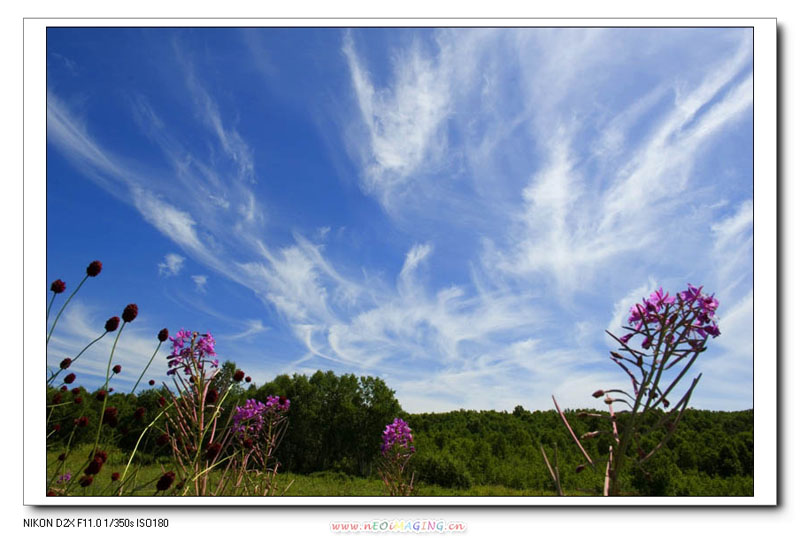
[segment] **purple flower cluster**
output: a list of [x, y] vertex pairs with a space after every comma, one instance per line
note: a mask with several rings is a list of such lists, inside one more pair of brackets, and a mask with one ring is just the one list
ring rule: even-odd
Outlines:
[[[703, 340], [710, 336], [715, 338], [721, 334], [714, 317], [720, 302], [712, 295], [702, 294], [702, 286], [698, 287], [688, 284], [688, 289], [675, 296], [671, 296], [660, 288], [638, 303], [631, 307], [628, 322], [632, 326], [635, 333], [646, 335], [641, 346], [647, 350], [652, 344], [653, 337], [666, 325], [677, 331], [680, 326], [685, 330], [680, 338], [688, 341]], [[628, 343], [634, 332], [619, 338], [624, 343]], [[677, 338], [671, 333], [664, 338], [669, 344]]]
[[215, 341], [213, 337], [210, 333], [202, 334], [198, 334], [194, 344], [194, 348], [192, 348], [192, 340], [196, 333], [182, 329], [176, 333], [175, 337], [170, 337], [172, 344], [172, 351], [171, 355], [167, 356], [169, 369], [166, 375], [174, 375], [178, 369], [182, 367], [186, 375], [191, 375], [194, 363], [199, 367], [203, 367], [207, 361], [215, 368], [219, 366], [216, 358], [215, 345]]
[[403, 448], [412, 453], [416, 451], [413, 445], [413, 436], [407, 423], [399, 418], [395, 418], [393, 422], [386, 426], [382, 436], [383, 442], [381, 448], [381, 452], [384, 456], [396, 446]]
[[243, 437], [247, 435], [255, 435], [260, 433], [271, 414], [279, 414], [288, 411], [291, 402], [285, 397], [267, 396], [266, 404], [254, 399], [248, 399], [244, 406], [237, 407], [233, 417], [233, 431]]

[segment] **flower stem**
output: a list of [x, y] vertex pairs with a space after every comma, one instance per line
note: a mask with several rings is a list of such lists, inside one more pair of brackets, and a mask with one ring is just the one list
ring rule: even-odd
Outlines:
[[161, 342], [160, 340], [154, 352], [149, 361], [137, 380], [131, 392], [132, 395], [135, 391], [138, 385], [141, 381], [144, 375], [154, 359], [154, 358], [160, 348]]
[[105, 392], [100, 414], [96, 438], [91, 452], [88, 459], [91, 460], [97, 449], [100, 435], [102, 428], [105, 410], [108, 399], [108, 384], [110, 377], [110, 372], [112, 360], [117, 343], [122, 331], [127, 323], [123, 322], [115, 338], [114, 344], [113, 344], [107, 367], [105, 382], [103, 388]]
[[[106, 330], [102, 335], [92, 341], [81, 350], [78, 355], [73, 358], [70, 366], [72, 366], [79, 357], [90, 347], [95, 343], [104, 337], [107, 332]], [[59, 368], [60, 369], [50, 377], [47, 382], [49, 384], [65, 369]]]
[[86, 274], [77, 287], [68, 298], [62, 306], [57, 315], [47, 336], [46, 345], [48, 344], [54, 330], [57, 322], [64, 310], [67, 305], [74, 296], [80, 289], [88, 277], [88, 274]]

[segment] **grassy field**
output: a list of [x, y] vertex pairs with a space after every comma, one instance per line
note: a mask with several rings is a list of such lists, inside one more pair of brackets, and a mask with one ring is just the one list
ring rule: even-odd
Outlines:
[[[384, 486], [379, 478], [366, 479], [337, 472], [318, 472], [307, 475], [284, 473], [278, 475], [278, 487], [288, 487], [284, 497], [321, 496], [350, 497], [365, 496], [376, 497], [385, 496]], [[498, 485], [477, 485], [467, 489], [446, 488], [418, 483], [414, 491], [414, 496], [555, 496], [554, 492], [520, 490]], [[112, 473], [117, 472], [123, 474], [128, 458], [118, 451], [112, 451], [101, 472], [94, 476], [94, 481], [90, 487], [82, 488], [73, 483], [69, 494], [73, 496], [112, 496], [118, 491], [120, 484], [111, 479]], [[166, 464], [149, 464], [142, 466], [131, 465], [125, 477], [130, 479], [130, 484], [126, 482], [126, 495], [150, 497], [156, 495], [155, 482], [166, 469], [171, 468]], [[77, 479], [80, 468], [84, 466], [89, 447], [81, 447], [71, 452], [65, 464], [58, 460], [59, 451], [48, 452], [48, 479], [54, 479], [50, 486], [60, 487], [56, 480], [64, 471], [71, 472]], [[129, 488], [133, 488], [133, 494], [129, 493]], [[223, 496], [234, 494], [226, 492]]]

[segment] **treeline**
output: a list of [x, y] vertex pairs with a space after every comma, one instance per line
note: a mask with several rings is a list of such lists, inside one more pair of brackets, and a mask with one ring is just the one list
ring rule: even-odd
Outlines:
[[[551, 490], [553, 485], [542, 456], [540, 443], [552, 463], [557, 453], [561, 482], [567, 492], [597, 494], [602, 490], [605, 463], [612, 435], [603, 432], [609, 428], [603, 418], [579, 416], [577, 411], [565, 411], [567, 418], [578, 435], [601, 430], [599, 437], [581, 442], [599, 463], [593, 468], [585, 460], [555, 411], [527, 411], [518, 405], [512, 413], [492, 411], [456, 411], [445, 413], [408, 415], [407, 420], [413, 428], [418, 447], [415, 465], [420, 480], [445, 486], [466, 488], [474, 484], [496, 484], [520, 489]], [[626, 478], [623, 485], [627, 493], [641, 495], [753, 495], [753, 411], [727, 412], [688, 409], [670, 441], [653, 458]], [[640, 448], [649, 452], [664, 434], [663, 430], [655, 430], [641, 439]], [[627, 421], [625, 413], [617, 415], [620, 426]], [[638, 453], [638, 447], [631, 450], [632, 458]]]
[[[236, 366], [228, 361], [219, 377], [221, 386], [232, 384], [226, 408], [228, 414], [250, 397], [264, 401], [268, 395], [282, 395], [290, 398], [289, 427], [276, 455], [283, 471], [302, 473], [337, 471], [360, 476], [371, 476], [378, 456], [383, 428], [396, 417], [403, 417], [413, 430], [417, 452], [411, 462], [419, 481], [450, 487], [495, 484], [520, 489], [550, 491], [553, 487], [540, 450], [540, 443], [552, 462], [557, 457], [562, 484], [568, 493], [600, 493], [611, 434], [604, 433], [584, 443], [599, 461], [596, 468], [586, 463], [555, 411], [527, 411], [519, 405], [511, 412], [457, 410], [449, 413], [405, 414], [392, 391], [381, 379], [319, 371], [312, 375], [282, 375], [259, 387], [233, 382]], [[753, 411], [723, 412], [688, 409], [670, 441], [647, 464], [624, 479], [624, 491], [640, 495], [753, 495]], [[118, 409], [109, 444], [129, 453], [138, 443], [137, 460], [156, 461], [167, 459], [170, 450], [159, 442], [163, 417], [157, 421], [163, 389], [151, 388], [136, 394], [111, 393], [107, 406]], [[101, 407], [98, 393], [81, 388], [76, 393], [48, 388], [48, 404], [55, 404], [48, 416], [48, 445], [64, 445], [71, 439], [73, 445], [93, 441]], [[578, 416], [578, 412], [567, 410], [566, 414], [577, 434], [608, 429], [601, 418]], [[638, 447], [649, 452], [664, 433], [657, 429], [644, 437]], [[74, 420], [84, 417], [94, 430], [74, 426]], [[141, 431], [156, 420], [141, 442]], [[627, 422], [624, 413], [618, 415], [618, 423]]]

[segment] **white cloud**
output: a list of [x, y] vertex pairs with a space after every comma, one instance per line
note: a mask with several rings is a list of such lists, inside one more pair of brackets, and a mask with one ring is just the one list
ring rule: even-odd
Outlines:
[[182, 268], [185, 260], [185, 257], [173, 253], [169, 253], [164, 256], [164, 261], [158, 264], [159, 274], [166, 276], [174, 276], [178, 274]]
[[392, 85], [386, 88], [375, 88], [368, 71], [358, 56], [352, 36], [348, 32], [344, 40], [343, 51], [347, 60], [362, 122], [368, 134], [368, 145], [359, 149], [365, 170], [364, 182], [368, 191], [377, 195], [387, 205], [394, 190], [400, 188], [426, 160], [436, 161], [447, 145], [441, 128], [448, 114], [450, 90], [448, 64], [425, 56], [419, 43], [415, 42], [406, 50], [398, 52], [399, 56], [393, 64]]
[[195, 285], [196, 291], [203, 293], [206, 293], [206, 288], [208, 277], [204, 275], [192, 275], [191, 278]]

